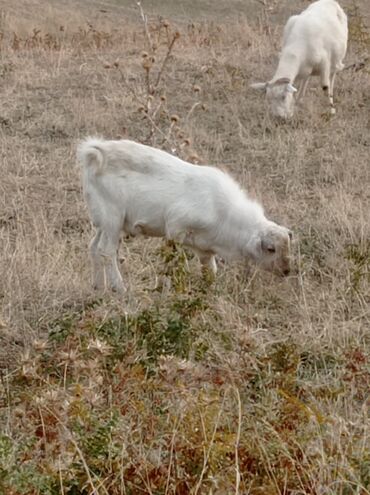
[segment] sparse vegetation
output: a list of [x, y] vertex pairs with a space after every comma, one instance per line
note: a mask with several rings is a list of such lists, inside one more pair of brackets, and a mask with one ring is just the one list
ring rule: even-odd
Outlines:
[[[368, 95], [369, 79], [367, 1], [341, 3], [351, 14], [351, 40], [346, 69], [337, 79], [338, 114], [330, 119], [320, 113], [319, 90], [306, 101], [306, 111], [279, 127], [265, 114], [263, 102], [247, 86], [258, 75], [268, 74], [288, 10], [286, 2], [255, 2], [261, 13], [252, 19], [220, 18], [221, 2], [200, 21], [173, 17], [166, 3], [149, 16], [144, 2], [126, 10], [121, 3], [76, 3], [73, 20], [66, 24], [67, 2], [50, 3], [44, 16], [38, 15], [45, 7], [35, 2], [33, 13], [22, 12], [25, 2], [10, 3], [0, 14], [0, 146], [2, 175], [0, 201], [0, 312], [0, 495], [139, 494], [366, 495], [370, 493], [369, 392], [370, 388], [369, 341], [370, 265]], [[81, 194], [75, 156], [76, 140], [88, 134], [100, 134], [108, 138], [127, 137], [169, 150], [187, 160], [224, 166], [262, 202], [271, 216], [295, 231], [294, 275], [284, 280], [245, 267], [221, 264], [215, 281], [201, 275], [198, 259], [178, 246], [151, 239], [130, 239], [123, 241], [121, 264], [131, 290], [123, 296], [92, 293], [89, 282], [90, 268], [86, 253], [91, 230]]]

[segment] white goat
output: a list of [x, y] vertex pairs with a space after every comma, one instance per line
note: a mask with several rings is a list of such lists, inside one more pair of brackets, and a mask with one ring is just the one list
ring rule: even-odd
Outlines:
[[283, 44], [277, 69], [272, 79], [265, 83], [254, 83], [250, 87], [265, 91], [270, 110], [273, 115], [285, 119], [292, 117], [294, 109], [294, 94], [297, 90], [293, 85], [296, 81], [300, 84], [297, 99], [304, 96], [309, 77], [313, 75], [318, 75], [323, 89], [328, 95], [331, 114], [335, 114], [333, 99], [333, 87], [336, 73], [344, 68], [343, 61], [346, 53], [348, 33], [347, 16], [337, 2], [333, 0], [320, 0], [313, 3], [299, 15], [295, 15], [290, 17], [284, 29]]
[[128, 235], [144, 234], [148, 236], [163, 237], [181, 242], [194, 250], [199, 256], [201, 263], [216, 273], [215, 254], [225, 259], [250, 258], [266, 269], [287, 275], [289, 271], [289, 254], [291, 231], [266, 219], [261, 206], [248, 198], [233, 179], [221, 170], [208, 166], [193, 165], [163, 151], [127, 140], [109, 141], [96, 138], [88, 138], [79, 144], [78, 157], [83, 167], [83, 189], [93, 223], [97, 231], [90, 245], [94, 276], [94, 288], [104, 287], [104, 271], [109, 285], [114, 290], [124, 289], [121, 275], [117, 265], [117, 252], [121, 230]]

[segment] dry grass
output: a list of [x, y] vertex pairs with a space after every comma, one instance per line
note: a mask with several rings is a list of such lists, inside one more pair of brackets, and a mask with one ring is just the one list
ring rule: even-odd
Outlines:
[[[84, 3], [75, 11], [73, 23], [66, 24], [69, 3], [50, 3], [47, 12], [35, 1], [33, 14], [22, 14], [18, 2], [0, 14], [0, 150], [1, 156], [0, 211], [1, 381], [0, 492], [6, 494], [268, 494], [370, 494], [369, 400], [370, 246], [369, 85], [370, 75], [366, 1], [356, 10], [351, 2], [351, 41], [347, 62], [351, 67], [338, 76], [336, 89], [337, 115], [329, 119], [321, 92], [313, 87], [293, 121], [279, 126], [265, 115], [263, 99], [248, 89], [249, 83], [273, 73], [281, 29], [268, 8], [250, 23], [245, 19], [186, 21], [149, 17], [146, 31], [138, 10], [112, 5], [106, 14], [93, 10], [87, 15]], [[222, 266], [214, 284], [202, 278], [198, 261], [189, 254], [155, 240], [130, 240], [121, 248], [122, 270], [131, 290], [122, 297], [91, 292], [87, 246], [92, 233], [81, 193], [75, 150], [78, 138], [97, 133], [108, 138], [127, 137], [167, 149], [191, 161], [216, 164], [229, 170], [264, 205], [269, 217], [292, 228], [296, 235], [293, 276], [283, 280], [236, 265]], [[114, 28], [115, 17], [124, 10], [125, 27]], [[281, 1], [279, 13], [288, 12]]]

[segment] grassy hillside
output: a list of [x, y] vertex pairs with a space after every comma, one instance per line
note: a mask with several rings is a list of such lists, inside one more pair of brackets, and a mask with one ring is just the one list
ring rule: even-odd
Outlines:
[[[264, 98], [249, 89], [249, 83], [269, 78], [275, 68], [284, 20], [308, 3], [276, 2], [183, 2], [180, 10], [171, 2], [142, 2], [148, 16], [146, 24], [135, 2], [5, 2], [0, 11], [0, 148], [2, 179], [0, 183], [0, 494], [140, 494], [365, 495], [370, 493], [369, 390], [370, 263], [369, 62], [369, 2], [344, 2], [350, 17], [350, 42], [345, 71], [338, 76], [334, 95], [338, 115], [330, 118], [322, 92], [313, 79], [306, 98], [290, 123], [278, 124], [266, 115]], [[121, 270], [129, 289], [124, 295], [92, 292], [87, 247], [93, 233], [82, 196], [75, 150], [78, 139], [94, 133], [109, 138], [125, 137], [160, 147], [194, 163], [219, 165], [230, 172], [264, 207], [268, 217], [294, 230], [293, 273], [285, 280], [243, 265], [220, 263], [216, 281], [202, 274], [197, 258], [180, 247], [145, 238], [124, 240], [120, 249]]]

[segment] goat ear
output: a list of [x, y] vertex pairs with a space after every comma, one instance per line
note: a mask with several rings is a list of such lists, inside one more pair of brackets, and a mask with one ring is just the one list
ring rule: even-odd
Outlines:
[[256, 89], [260, 91], [266, 91], [268, 83], [254, 83], [250, 84], [250, 86], [251, 88]]
[[297, 92], [297, 90], [290, 82], [288, 85], [287, 83], [286, 90], [289, 93], [293, 93]]
[[273, 82], [273, 85], [290, 84], [290, 79], [285, 77], [281, 78], [280, 78]]

